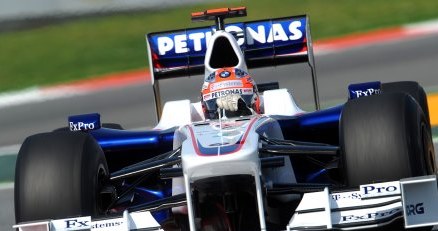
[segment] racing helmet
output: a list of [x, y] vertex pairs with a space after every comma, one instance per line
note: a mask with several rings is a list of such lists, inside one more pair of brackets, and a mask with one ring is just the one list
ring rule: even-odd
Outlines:
[[205, 119], [215, 119], [219, 118], [218, 110], [218, 106], [216, 102], [217, 99], [228, 95], [237, 94], [241, 96], [238, 102], [238, 111], [225, 111], [225, 115], [228, 117], [244, 116], [253, 114], [253, 112], [260, 113], [260, 101], [257, 87], [254, 81], [246, 71], [238, 68], [220, 68], [205, 76], [204, 83], [201, 92], [201, 101]]

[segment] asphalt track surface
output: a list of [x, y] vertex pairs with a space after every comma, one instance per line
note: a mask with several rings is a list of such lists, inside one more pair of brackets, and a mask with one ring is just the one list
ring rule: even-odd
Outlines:
[[[429, 92], [438, 92], [438, 35], [430, 35], [418, 38], [367, 46], [345, 50], [341, 52], [317, 55], [316, 60], [320, 98], [324, 108], [347, 100], [347, 87], [349, 83], [379, 80], [383, 82], [406, 80], [416, 80]], [[0, 147], [20, 143], [30, 134], [48, 131], [67, 125], [67, 115], [96, 112], [102, 114], [102, 121], [119, 123], [124, 127], [128, 129], [132, 128], [153, 127], [156, 121], [151, 86], [145, 83], [127, 87], [108, 89], [77, 97], [52, 100], [44, 102], [2, 108], [0, 116]], [[291, 89], [299, 104], [303, 105], [304, 109], [311, 110], [313, 102], [309, 68], [305, 65], [297, 65], [293, 67], [281, 67], [256, 70], [251, 72], [256, 82], [280, 81], [280, 86]], [[188, 98], [192, 100], [198, 100], [202, 79], [197, 77], [167, 81], [161, 85], [164, 101], [169, 100]], [[0, 189], [0, 230], [12, 230], [10, 226], [14, 223], [13, 208], [13, 189]]]

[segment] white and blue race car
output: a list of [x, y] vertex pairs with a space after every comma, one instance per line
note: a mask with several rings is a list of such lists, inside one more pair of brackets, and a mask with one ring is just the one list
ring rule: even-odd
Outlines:
[[[15, 185], [15, 216], [18, 230], [160, 230], [209, 231], [365, 229], [384, 227], [399, 228], [431, 227], [438, 223], [438, 196], [435, 158], [425, 91], [416, 82], [366, 83], [349, 85], [349, 99], [341, 106], [320, 110], [308, 16], [297, 16], [256, 21], [225, 24], [225, 18], [246, 16], [246, 7], [209, 10], [192, 14], [192, 21], [215, 20], [214, 26], [153, 33], [146, 35], [158, 122], [155, 128], [143, 131], [129, 131], [116, 124], [101, 123], [99, 114], [69, 116], [68, 127], [51, 132], [30, 136], [24, 141], [17, 159]], [[202, 74], [207, 78], [220, 68], [231, 68], [245, 74], [249, 68], [309, 63], [313, 83], [316, 112], [306, 112], [301, 110], [288, 89], [279, 87], [277, 82], [259, 84], [260, 112], [236, 116], [227, 116], [219, 110], [217, 118], [207, 118], [202, 103], [183, 100], [166, 102], [162, 108], [159, 89], [159, 80]]]

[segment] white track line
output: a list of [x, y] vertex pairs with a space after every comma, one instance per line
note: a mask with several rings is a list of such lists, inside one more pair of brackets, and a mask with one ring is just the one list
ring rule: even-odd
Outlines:
[[10, 182], [12, 183], [0, 183], [0, 190], [4, 190], [13, 189], [14, 187], [14, 183]]
[[17, 155], [21, 146], [21, 144], [13, 144], [15, 145], [11, 145], [0, 147], [0, 157], [2, 156]]
[[31, 103], [42, 102], [52, 99], [56, 99], [60, 98], [71, 97], [71, 96], [84, 94], [84, 92], [77, 89], [73, 89], [64, 87], [47, 89], [36, 87], [24, 89], [23, 90], [1, 93], [0, 94], [0, 108], [25, 104]]
[[406, 29], [408, 33], [421, 34], [428, 34], [437, 33], [438, 31], [438, 19], [434, 19], [436, 20], [432, 20], [416, 23], [408, 24], [403, 26], [404, 29]]

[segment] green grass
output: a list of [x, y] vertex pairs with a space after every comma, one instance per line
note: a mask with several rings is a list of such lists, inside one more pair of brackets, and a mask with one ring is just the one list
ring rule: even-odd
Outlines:
[[30, 30], [0, 34], [0, 91], [12, 90], [37, 85], [44, 85], [91, 77], [108, 73], [143, 68], [147, 66], [145, 41], [144, 34], [150, 32], [197, 26], [192, 24], [189, 18], [190, 12], [202, 10], [211, 7], [235, 6], [246, 5], [248, 9], [248, 20], [295, 15], [308, 13], [311, 18], [312, 34], [315, 39], [331, 37], [356, 32], [430, 19], [437, 17], [438, 1], [434, 0], [361, 0], [339, 0], [335, 1], [319, 0], [249, 0], [247, 1], [223, 1], [209, 5], [189, 6], [177, 9], [154, 11], [131, 14], [125, 14], [77, 20]]

